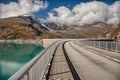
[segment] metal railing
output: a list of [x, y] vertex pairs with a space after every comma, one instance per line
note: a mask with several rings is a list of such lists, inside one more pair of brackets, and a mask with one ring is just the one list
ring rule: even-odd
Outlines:
[[120, 53], [120, 42], [116, 42], [102, 41], [94, 41], [84, 40], [80, 40], [80, 44], [81, 43], [85, 45], [98, 48], [107, 50], [112, 51], [119, 53]]
[[54, 53], [54, 52], [56, 48], [61, 42], [62, 41], [59, 41], [55, 42], [49, 46], [49, 47], [44, 50], [39, 54], [35, 57], [28, 63], [19, 70], [12, 76], [7, 80], [43, 80], [44, 79], [45, 80], [46, 78], [46, 76], [44, 76], [46, 73], [50, 64], [50, 62]]

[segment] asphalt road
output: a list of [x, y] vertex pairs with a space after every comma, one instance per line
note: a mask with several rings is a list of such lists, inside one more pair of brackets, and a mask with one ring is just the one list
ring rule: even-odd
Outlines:
[[[72, 42], [67, 42], [65, 45], [65, 49], [67, 53], [67, 54], [76, 70], [81, 79], [82, 80], [120, 80], [120, 57], [119, 59], [120, 54], [118, 53], [111, 53], [108, 51], [96, 51], [96, 50], [91, 48], [87, 48], [82, 45], [78, 45], [71, 41]], [[111, 55], [106, 55], [109, 54]]]

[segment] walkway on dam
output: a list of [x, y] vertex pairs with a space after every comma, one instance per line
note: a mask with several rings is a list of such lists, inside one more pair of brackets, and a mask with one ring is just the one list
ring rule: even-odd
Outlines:
[[[120, 80], [120, 53], [113, 52], [100, 49], [86, 46], [80, 44], [79, 42], [75, 41], [67, 41], [64, 46], [62, 42], [59, 46], [58, 46], [55, 52], [51, 65], [49, 73], [49, 75], [48, 79], [51, 80], [75, 80], [75, 75], [78, 75], [79, 77], [79, 79], [77, 80]], [[76, 74], [74, 75], [72, 74], [74, 74], [71, 70], [71, 68], [68, 61], [65, 56], [65, 51], [75, 70]], [[65, 50], [64, 52], [63, 47]]]
[[49, 78], [50, 80], [63, 79], [68, 79], [73, 80], [73, 78], [70, 70], [65, 57], [64, 54], [62, 47], [63, 44], [60, 44], [57, 48], [55, 52], [54, 57], [52, 63], [50, 74]]

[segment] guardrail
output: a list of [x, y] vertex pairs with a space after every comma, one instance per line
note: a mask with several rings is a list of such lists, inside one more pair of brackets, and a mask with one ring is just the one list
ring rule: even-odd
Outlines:
[[120, 42], [116, 42], [102, 41], [94, 41], [84, 40], [80, 40], [81, 43], [85, 45], [98, 48], [107, 50], [112, 51], [119, 53], [120, 53]]
[[59, 41], [55, 42], [49, 46], [49, 47], [44, 50], [39, 54], [35, 57], [28, 63], [19, 70], [12, 76], [7, 80], [41, 80], [45, 79], [46, 80], [46, 76], [44, 76], [46, 73], [50, 64], [50, 62], [54, 53], [54, 52], [56, 48], [61, 42], [62, 41]]

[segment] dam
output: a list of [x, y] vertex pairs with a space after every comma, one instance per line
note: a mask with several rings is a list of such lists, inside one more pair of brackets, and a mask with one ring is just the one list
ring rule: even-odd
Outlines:
[[[120, 42], [111, 41], [107, 41], [83, 39], [46, 39], [42, 41], [42, 43], [46, 48], [25, 65], [21, 68], [14, 74], [8, 79], [11, 80], [54, 80], [59, 79], [66, 80], [64, 79], [71, 80], [120, 80], [120, 71], [119, 73], [120, 67]], [[41, 64], [43, 65], [40, 65]]]

